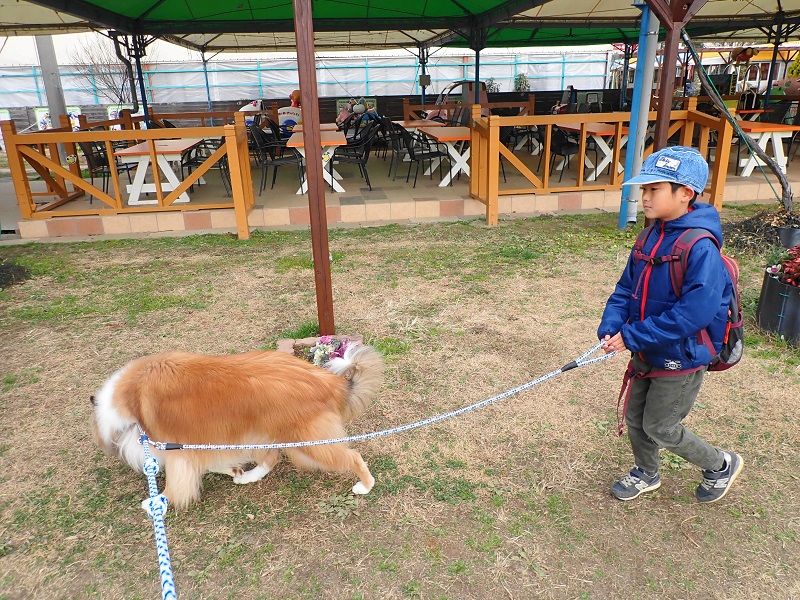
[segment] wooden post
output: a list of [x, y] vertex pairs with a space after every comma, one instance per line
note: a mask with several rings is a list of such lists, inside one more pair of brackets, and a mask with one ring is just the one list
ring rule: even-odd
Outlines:
[[236, 112], [234, 115], [234, 124], [236, 132], [236, 140], [244, 193], [244, 205], [247, 212], [243, 222], [239, 222], [239, 218], [237, 213], [237, 221], [240, 232], [240, 239], [248, 239], [246, 238], [241, 238], [241, 231], [243, 228], [247, 230], [247, 235], [249, 238], [249, 230], [246, 217], [255, 204], [254, 194], [252, 180], [252, 171], [250, 167], [250, 153], [247, 140], [247, 135], [246, 114], [242, 112]]
[[666, 39], [664, 43], [664, 49], [659, 90], [659, 108], [657, 116], [653, 147], [656, 151], [667, 146], [668, 134], [676, 71], [676, 63], [678, 51], [678, 43], [680, 39], [680, 28], [667, 27]]
[[[470, 196], [483, 200], [486, 200], [485, 189], [486, 149], [484, 145], [484, 139], [480, 131], [476, 128], [472, 126], [470, 144], [471, 151], [470, 158], [470, 170], [471, 172], [469, 184]], [[476, 121], [481, 119], [481, 110], [480, 105], [472, 105], [470, 111], [471, 113], [470, 126]], [[406, 105], [406, 99], [404, 99], [404, 105]]]
[[484, 154], [488, 157], [487, 164], [487, 175], [486, 222], [488, 226], [496, 226], [498, 223], [499, 205], [499, 173], [500, 167], [499, 162], [500, 130], [499, 117], [491, 115], [486, 119], [489, 125], [487, 150]]
[[692, 142], [694, 135], [695, 122], [687, 115], [681, 134], [680, 140], [680, 144], [688, 147], [692, 146]]
[[706, 4], [707, 0], [684, 0], [680, 2], [663, 0], [645, 0], [649, 8], [655, 13], [666, 32], [658, 98], [658, 110], [653, 147], [655, 151], [667, 146], [670, 113], [672, 104], [676, 70], [676, 65], [681, 28]]
[[35, 209], [35, 205], [32, 198], [30, 187], [23, 160], [17, 149], [17, 142], [18, 136], [16, 132], [15, 122], [10, 121], [0, 121], [0, 128], [5, 145], [10, 169], [18, 204], [20, 208], [21, 215], [23, 219], [30, 219]]
[[329, 246], [323, 174], [317, 85], [312, 10], [312, 0], [293, 0], [295, 34], [296, 38], [299, 82], [302, 95], [304, 124], [303, 131], [306, 162], [310, 218], [319, 328], [322, 335], [335, 335], [331, 274], [329, 258]]
[[724, 191], [726, 183], [727, 172], [733, 134], [733, 128], [724, 115], [720, 117], [720, 123], [718, 131], [718, 136], [713, 168], [711, 186], [709, 196], [709, 202], [713, 204], [718, 210], [722, 208]]
[[240, 146], [237, 139], [237, 130], [236, 125], [224, 125], [225, 146], [227, 150], [233, 201], [237, 224], [237, 231], [239, 239], [249, 239], [249, 229], [246, 225], [247, 220], [245, 180], [250, 180], [243, 171], [240, 153]]

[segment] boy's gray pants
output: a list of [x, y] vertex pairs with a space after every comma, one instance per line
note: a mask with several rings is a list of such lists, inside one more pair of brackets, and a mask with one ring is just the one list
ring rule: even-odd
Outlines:
[[[626, 422], [636, 465], [650, 475], [659, 471], [659, 449], [663, 447], [704, 470], [716, 470], [723, 466], [724, 460], [723, 453], [685, 427], [681, 422], [689, 413], [699, 392], [706, 369], [705, 368], [683, 375], [647, 378], [635, 378], [630, 382], [631, 392], [626, 414]], [[634, 354], [632, 360], [637, 372], [648, 373], [654, 368]]]

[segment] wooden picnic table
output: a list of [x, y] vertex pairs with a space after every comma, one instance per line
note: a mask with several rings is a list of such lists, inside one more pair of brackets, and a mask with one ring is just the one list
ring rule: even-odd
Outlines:
[[[155, 150], [158, 169], [153, 169], [153, 176], [158, 177], [158, 170], [166, 177], [167, 181], [161, 184], [161, 190], [166, 191], [171, 191], [177, 188], [181, 182], [179, 175], [180, 169], [176, 172], [172, 165], [180, 164], [183, 156], [204, 141], [202, 138], [185, 138], [169, 140], [155, 140]], [[144, 182], [147, 171], [151, 164], [150, 144], [146, 141], [129, 147], [117, 150], [114, 155], [122, 163], [137, 163], [133, 182], [126, 187], [129, 194], [128, 205], [158, 204], [158, 199], [141, 200], [141, 193], [157, 192], [155, 183], [145, 184]], [[174, 202], [189, 202], [190, 198], [187, 192], [183, 192]], [[201, 180], [197, 183], [205, 183]]]
[[451, 170], [442, 180], [439, 185], [441, 187], [447, 186], [450, 182], [458, 173], [463, 172], [468, 176], [470, 175], [470, 167], [469, 163], [470, 153], [470, 148], [468, 144], [464, 144], [456, 145], [460, 142], [469, 141], [471, 137], [471, 131], [469, 127], [463, 126], [439, 126], [427, 127], [420, 127], [418, 131], [436, 141], [445, 144], [451, 160]]
[[[328, 182], [336, 192], [342, 193], [345, 191], [343, 187], [336, 179], [341, 177], [334, 170], [333, 174], [325, 167], [331, 158], [336, 147], [346, 145], [347, 141], [344, 135], [341, 131], [326, 131], [324, 130], [320, 132], [320, 141], [322, 148], [322, 154], [323, 176], [326, 182]], [[302, 154], [305, 160], [305, 148], [303, 132], [295, 132], [288, 140], [286, 145], [291, 148], [295, 148]], [[303, 194], [308, 190], [307, 171], [302, 184], [296, 194]]]

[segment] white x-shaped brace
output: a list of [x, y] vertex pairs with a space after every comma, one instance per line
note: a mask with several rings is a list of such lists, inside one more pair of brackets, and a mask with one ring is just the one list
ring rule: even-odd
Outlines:
[[[448, 141], [438, 142], [445, 144], [451, 163], [451, 170], [440, 182], [439, 187], [446, 187], [450, 182], [458, 173], [463, 172], [470, 177], [470, 171], [469, 160], [471, 152], [471, 147], [462, 140], [454, 142]], [[428, 176], [432, 171], [434, 167], [433, 161], [431, 161], [431, 166], [423, 173]], [[456, 144], [460, 145], [463, 150], [462, 152]]]
[[[322, 146], [322, 152], [323, 178], [332, 187], [335, 192], [344, 193], [346, 189], [336, 180], [341, 180], [342, 177], [334, 168], [333, 173], [333, 178], [331, 178], [331, 174], [328, 169], [328, 163], [332, 157], [334, 152], [338, 145]], [[307, 172], [301, 186], [295, 194], [301, 195], [306, 193], [308, 189]], [[299, 151], [305, 162], [305, 147], [299, 146], [294, 148]]]

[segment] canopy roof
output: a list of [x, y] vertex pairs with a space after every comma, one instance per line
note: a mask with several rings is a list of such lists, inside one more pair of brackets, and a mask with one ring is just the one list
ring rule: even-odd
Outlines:
[[92, 28], [91, 23], [84, 19], [62, 12], [58, 12], [50, 8], [16, 0], [0, 0], [0, 35], [11, 36], [61, 34], [65, 33], [86, 31]]
[[[640, 11], [628, 0], [348, 0], [312, 0], [316, 50], [348, 50], [430, 46], [474, 47], [477, 31], [485, 34], [485, 47], [550, 46], [634, 42], [638, 39]], [[293, 3], [287, 0], [251, 0], [228, 3], [223, 0], [131, 0], [111, 4], [106, 0], [41, 0], [27, 1], [0, 0], [0, 35], [50, 33], [93, 28], [100, 29], [113, 28], [127, 33], [153, 35], [189, 48], [209, 52], [232, 51], [295, 51]], [[776, 13], [776, 0], [749, 0], [742, 2], [708, 0], [687, 27], [692, 38], [734, 41], [765, 41], [776, 18], [782, 23], [800, 25], [800, 0], [782, 0], [782, 13]]]

